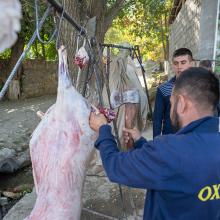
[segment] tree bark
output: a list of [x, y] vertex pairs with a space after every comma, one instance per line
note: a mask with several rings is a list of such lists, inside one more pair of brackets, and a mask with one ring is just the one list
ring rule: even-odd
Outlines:
[[[11, 50], [11, 55], [9, 60], [8, 63], [3, 71], [5, 74], [6, 78], [9, 76], [17, 61], [21, 55], [23, 51], [25, 43], [25, 39], [21, 36], [18, 36], [18, 38]], [[16, 74], [12, 81], [7, 94], [7, 97], [11, 99], [19, 99], [20, 95], [20, 81], [22, 74], [22, 67], [21, 65], [18, 69]], [[6, 79], [5, 80], [6, 82]]]
[[[24, 49], [25, 41], [25, 39], [21, 36], [19, 35], [17, 40], [13, 47], [12, 47], [11, 51], [11, 55], [9, 61], [8, 59], [8, 63], [6, 67], [3, 71], [3, 72], [7, 73], [4, 75], [8, 76], [11, 72], [13, 68], [17, 62], [17, 61], [21, 55]], [[20, 78], [21, 75], [20, 70], [21, 66], [18, 70], [16, 75], [15, 78], [16, 79]]]
[[[110, 26], [113, 20], [117, 15], [122, 8], [126, 0], [116, 0], [115, 4], [113, 4], [111, 8], [107, 9], [107, 0], [64, 0], [64, 7], [68, 14], [73, 17], [76, 22], [82, 26], [85, 26], [86, 22], [92, 17], [96, 16], [96, 29], [95, 36], [98, 43], [103, 43], [104, 41], [105, 34]], [[61, 41], [67, 48], [68, 52], [68, 56], [70, 63], [70, 69], [73, 70], [75, 69], [72, 62], [75, 54], [76, 44], [76, 38], [78, 33], [76, 31], [69, 23], [63, 20], [60, 36], [61, 34]], [[75, 78], [76, 74], [72, 77]]]

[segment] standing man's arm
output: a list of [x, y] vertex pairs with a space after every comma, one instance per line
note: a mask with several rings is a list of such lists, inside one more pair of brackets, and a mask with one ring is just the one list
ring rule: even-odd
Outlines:
[[158, 88], [157, 90], [155, 102], [154, 108], [153, 121], [153, 138], [159, 135], [161, 135], [162, 129], [162, 125], [164, 114], [164, 109], [165, 109], [163, 96], [161, 90]]
[[[174, 177], [177, 179], [177, 173], [179, 173], [179, 165], [180, 163], [179, 154], [174, 151], [168, 144], [167, 147], [162, 146], [168, 141], [163, 142], [159, 137], [154, 141], [149, 142], [142, 137], [139, 138], [135, 143], [137, 148], [132, 149], [126, 152], [119, 152], [115, 138], [112, 134], [110, 126], [106, 124], [106, 120], [103, 115], [100, 114], [96, 115], [91, 112], [90, 119], [90, 126], [94, 131], [99, 132], [98, 138], [95, 143], [95, 147], [100, 151], [101, 159], [107, 175], [110, 181], [117, 183], [122, 184], [133, 187], [149, 189], [166, 189], [170, 190], [173, 186], [170, 184]], [[125, 132], [131, 133], [132, 129], [126, 129]], [[135, 139], [138, 138], [136, 137], [132, 133], [132, 138]]]

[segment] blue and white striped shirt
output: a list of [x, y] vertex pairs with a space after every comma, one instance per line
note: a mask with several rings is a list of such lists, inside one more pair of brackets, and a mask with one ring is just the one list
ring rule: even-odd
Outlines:
[[166, 134], [173, 133], [170, 117], [170, 98], [172, 91], [176, 78], [175, 76], [168, 81], [160, 85], [157, 90], [155, 102], [153, 120], [153, 137], [155, 137], [162, 134]]

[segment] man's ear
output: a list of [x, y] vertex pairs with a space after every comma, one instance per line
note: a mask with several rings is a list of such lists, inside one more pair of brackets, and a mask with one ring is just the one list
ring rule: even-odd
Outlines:
[[184, 96], [180, 94], [178, 97], [177, 109], [177, 113], [180, 115], [183, 115], [185, 112], [187, 108], [187, 104], [188, 104], [185, 96]]

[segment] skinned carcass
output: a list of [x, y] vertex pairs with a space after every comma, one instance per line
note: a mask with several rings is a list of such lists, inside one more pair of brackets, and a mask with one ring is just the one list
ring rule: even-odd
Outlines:
[[[116, 111], [117, 115], [116, 123], [118, 131], [119, 139], [123, 150], [128, 150], [133, 146], [133, 142], [131, 138], [128, 143], [124, 143], [123, 130], [124, 127], [128, 128], [132, 128], [137, 127], [142, 133], [146, 126], [148, 110], [148, 100], [146, 95], [144, 91], [138, 78], [138, 72], [133, 61], [129, 55], [125, 54], [119, 54], [119, 56], [112, 59], [110, 65], [110, 70], [108, 78], [109, 82], [109, 87], [111, 95], [112, 100], [111, 100], [111, 107]], [[108, 98], [106, 86], [104, 85], [102, 95], [103, 95], [104, 105], [108, 107]]]
[[56, 103], [46, 112], [37, 128], [34, 132], [30, 142], [30, 151], [32, 163], [34, 180], [37, 194], [36, 203], [30, 215], [26, 220], [79, 220], [82, 206], [81, 203], [82, 192], [86, 168], [86, 166], [92, 152], [95, 138], [95, 134], [91, 129], [89, 125], [89, 118], [91, 107], [87, 102], [75, 89], [72, 85], [68, 71], [66, 51], [63, 46], [59, 50], [59, 66], [58, 89]]

